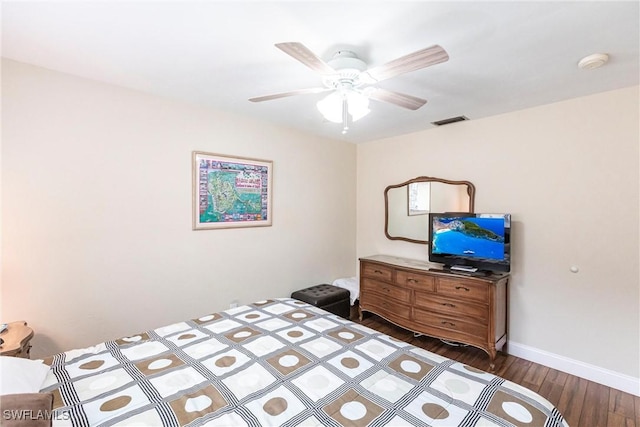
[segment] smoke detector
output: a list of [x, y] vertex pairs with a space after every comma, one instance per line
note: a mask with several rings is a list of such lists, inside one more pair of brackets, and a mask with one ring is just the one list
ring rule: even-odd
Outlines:
[[579, 61], [578, 66], [579, 68], [589, 70], [601, 67], [603, 65], [608, 62], [609, 56], [606, 54], [599, 53], [601, 54], [593, 54], [585, 57]]

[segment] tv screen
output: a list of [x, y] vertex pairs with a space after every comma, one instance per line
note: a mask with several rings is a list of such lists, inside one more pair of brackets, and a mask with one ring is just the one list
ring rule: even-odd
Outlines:
[[445, 267], [454, 270], [474, 272], [478, 270], [487, 271], [506, 272], [510, 271], [510, 239], [511, 219], [510, 214], [441, 213], [429, 213], [429, 261], [445, 264]]

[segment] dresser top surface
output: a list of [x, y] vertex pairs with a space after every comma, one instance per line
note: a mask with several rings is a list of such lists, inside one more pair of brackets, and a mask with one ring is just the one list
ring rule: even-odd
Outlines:
[[360, 260], [367, 261], [371, 261], [380, 262], [384, 263], [391, 264], [401, 267], [417, 269], [427, 271], [438, 268], [438, 265], [425, 261], [394, 256], [381, 254], [371, 256], [361, 257]]
[[[389, 264], [397, 267], [425, 271], [433, 274], [445, 276], [470, 277], [474, 275], [470, 274], [460, 273], [455, 273], [443, 270], [442, 265], [431, 263], [426, 261], [382, 254], [377, 254], [369, 256], [359, 257], [360, 261], [368, 261]], [[483, 279], [489, 281], [495, 281], [509, 276], [509, 274], [495, 273], [488, 275], [477, 275], [475, 279]]]

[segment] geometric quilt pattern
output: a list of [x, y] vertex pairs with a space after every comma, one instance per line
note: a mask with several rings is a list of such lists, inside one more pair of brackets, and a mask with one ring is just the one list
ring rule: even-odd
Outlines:
[[425, 351], [297, 300], [278, 298], [258, 302], [110, 341], [88, 348], [69, 351], [44, 359], [51, 368], [43, 390], [54, 393], [53, 426], [133, 425], [148, 426], [444, 426], [568, 426], [557, 409], [536, 393], [496, 376]]

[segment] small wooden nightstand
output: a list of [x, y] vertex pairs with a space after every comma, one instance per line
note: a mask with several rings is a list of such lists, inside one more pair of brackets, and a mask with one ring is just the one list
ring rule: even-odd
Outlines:
[[8, 323], [8, 328], [0, 334], [0, 338], [2, 338], [3, 342], [0, 346], [0, 356], [10, 356], [26, 358], [30, 358], [30, 350], [31, 346], [30, 341], [34, 335], [34, 330], [27, 326], [27, 322], [23, 321], [18, 321], [16, 322]]

